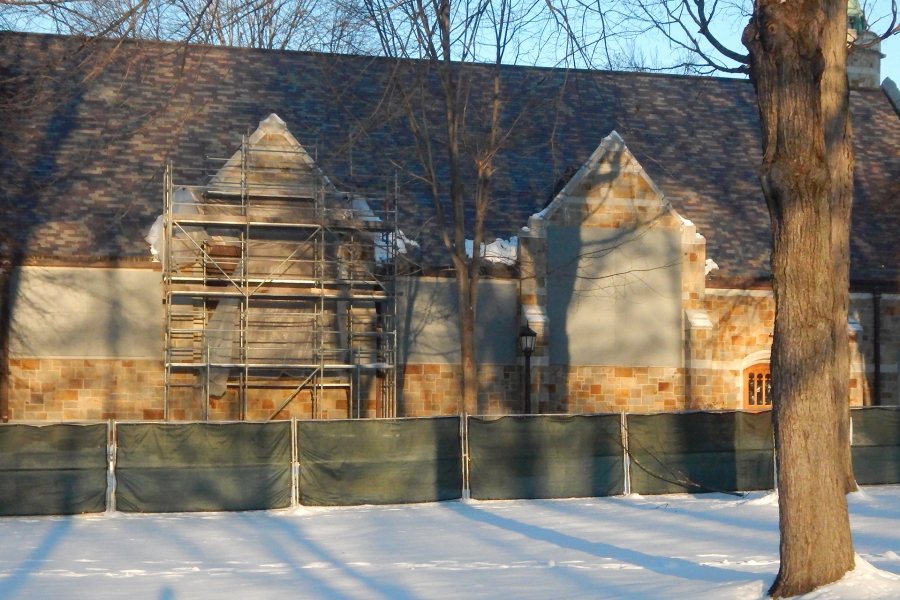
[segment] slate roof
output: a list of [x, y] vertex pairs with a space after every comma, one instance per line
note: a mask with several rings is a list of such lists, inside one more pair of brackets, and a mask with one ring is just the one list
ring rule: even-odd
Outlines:
[[[228, 157], [239, 147], [241, 138], [272, 112], [277, 113], [339, 189], [381, 190], [396, 175], [401, 193], [401, 227], [408, 237], [419, 239], [432, 262], [440, 262], [431, 203], [414, 173], [420, 173], [408, 120], [391, 85], [398, 69], [411, 90], [420, 75], [427, 108], [438, 107], [436, 82], [416, 66], [379, 58], [148, 43], [115, 43], [35, 34], [1, 33], [0, 42], [0, 101], [4, 106], [0, 134], [0, 190], [5, 208], [0, 234], [21, 240], [27, 256], [79, 261], [94, 258], [137, 259], [149, 256], [143, 236], [162, 208], [163, 168], [168, 159], [179, 168], [200, 168], [206, 156]], [[506, 66], [502, 71], [505, 120], [515, 123], [497, 160], [487, 239], [512, 236], [550, 199], [564, 174], [583, 164], [604, 136], [615, 129], [682, 216], [693, 221], [708, 242], [708, 254], [721, 268], [712, 275], [721, 282], [768, 278], [769, 220], [755, 174], [760, 158], [759, 126], [752, 86], [746, 80], [596, 71], [572, 71]], [[892, 290], [900, 285], [900, 118], [881, 89], [851, 92], [857, 158], [851, 275], [857, 284], [876, 283]], [[490, 69], [468, 65], [469, 118], [477, 125], [484, 116]], [[432, 134], [437, 141], [444, 133], [432, 109]]]

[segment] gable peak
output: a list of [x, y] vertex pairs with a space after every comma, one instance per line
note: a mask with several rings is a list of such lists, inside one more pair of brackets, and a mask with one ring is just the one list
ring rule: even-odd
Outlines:
[[540, 229], [542, 220], [561, 220], [571, 224], [575, 222], [598, 222], [603, 219], [598, 217], [600, 206], [605, 207], [602, 212], [617, 211], [657, 211], [668, 208], [668, 204], [661, 192], [628, 148], [620, 134], [614, 130], [609, 133], [542, 212], [532, 216], [529, 222], [529, 229]]
[[272, 113], [259, 122], [258, 130], [261, 130], [270, 133], [280, 133], [289, 132], [286, 123], [276, 113]]

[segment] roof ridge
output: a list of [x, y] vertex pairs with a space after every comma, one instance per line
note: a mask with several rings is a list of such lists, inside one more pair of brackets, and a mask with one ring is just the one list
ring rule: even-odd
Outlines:
[[[412, 63], [427, 62], [427, 59], [403, 58], [363, 54], [326, 52], [313, 50], [273, 49], [219, 45], [206, 43], [145, 39], [85, 36], [38, 32], [3, 30], [0, 34], [0, 38], [7, 36], [36, 37], [53, 38], [60, 40], [88, 40], [101, 43], [115, 43], [133, 45], [143, 44], [161, 47], [172, 47], [185, 46], [228, 54], [255, 53], [310, 56], [315, 57], [340, 57], [352, 60], [389, 61], [399, 61]], [[498, 66], [503, 70], [510, 70], [544, 72], [564, 72], [578, 74], [609, 75], [617, 77], [656, 78], [675, 80], [691, 80], [731, 82], [747, 85], [751, 83], [748, 78], [722, 75], [706, 75], [632, 70], [624, 70], [546, 65], [528, 65], [503, 63]], [[453, 61], [453, 65], [463, 65], [469, 68], [492, 68], [497, 65], [486, 62], [467, 62]]]

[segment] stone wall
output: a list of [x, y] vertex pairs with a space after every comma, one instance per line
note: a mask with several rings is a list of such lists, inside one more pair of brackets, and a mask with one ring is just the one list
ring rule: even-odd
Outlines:
[[[127, 359], [15, 358], [10, 361], [10, 421], [161, 420], [165, 418], [165, 373], [162, 361]], [[188, 384], [183, 387], [176, 385], [171, 388], [168, 406], [169, 419], [175, 421], [232, 421], [240, 419], [240, 400], [236, 390], [230, 389], [221, 397], [211, 398], [207, 408], [201, 388], [189, 387], [194, 378], [173, 374], [173, 383]], [[348, 389], [328, 389], [319, 391], [315, 403], [308, 389], [298, 394], [274, 418], [349, 418], [352, 401]], [[298, 381], [284, 378], [277, 382], [278, 387], [248, 390], [244, 417], [249, 420], [268, 420], [297, 387]], [[361, 417], [381, 416], [378, 382], [373, 380], [363, 401]]]
[[[562, 366], [537, 362], [533, 368], [532, 391], [534, 406], [543, 412], [564, 413], [626, 412], [653, 412], [679, 410], [741, 409], [743, 394], [743, 368], [768, 359], [775, 305], [769, 290], [708, 290], [694, 306], [703, 311], [711, 326], [693, 329], [685, 338], [686, 367]], [[16, 358], [10, 359], [10, 417], [12, 421], [59, 421], [107, 419], [132, 420], [162, 419], [164, 415], [164, 369], [161, 361], [136, 359]], [[459, 366], [449, 364], [408, 364], [401, 370], [396, 415], [412, 417], [457, 413]], [[851, 304], [853, 324], [850, 405], [874, 404], [874, 304], [872, 294], [853, 294]], [[882, 404], [900, 404], [900, 294], [880, 294], [880, 399]], [[515, 414], [523, 410], [522, 365], [484, 365], [480, 366], [479, 414]], [[169, 397], [169, 418], [173, 420], [237, 420], [240, 416], [240, 401], [234, 392], [212, 399], [206, 412], [198, 389], [175, 387]], [[315, 401], [307, 390], [298, 395], [275, 418], [347, 418], [352, 400], [347, 390], [324, 390]], [[268, 419], [291, 393], [292, 383], [285, 379], [279, 389], [251, 390], [246, 400], [246, 419]], [[359, 414], [372, 418], [381, 414], [377, 382], [372, 382]]]
[[569, 413], [599, 413], [618, 412], [647, 413], [683, 410], [689, 408], [685, 398], [685, 374], [682, 368], [656, 367], [564, 366], [554, 365], [548, 369], [545, 394], [541, 396], [547, 399], [541, 406], [542, 412]]
[[9, 396], [10, 396], [10, 421], [57, 421], [114, 419], [125, 420], [161, 419], [163, 415], [164, 381], [163, 365], [161, 361], [130, 359], [14, 358], [10, 360]]
[[[459, 365], [441, 364], [408, 364], [402, 370], [397, 411], [398, 416], [410, 417], [457, 414], [459, 410], [461, 369]], [[522, 412], [521, 379], [521, 372], [516, 365], [480, 365], [478, 369], [479, 382], [477, 414], [513, 414]]]

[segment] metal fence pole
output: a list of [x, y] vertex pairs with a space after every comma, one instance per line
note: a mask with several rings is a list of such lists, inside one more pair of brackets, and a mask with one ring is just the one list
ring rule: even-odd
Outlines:
[[106, 500], [107, 512], [115, 512], [116, 510], [116, 454], [117, 450], [116, 437], [116, 421], [110, 418], [107, 423], [107, 458], [108, 462], [107, 485], [107, 491]]
[[469, 460], [468, 425], [468, 415], [464, 411], [460, 418], [460, 430], [462, 458], [462, 495], [463, 499], [469, 499], [471, 494], [469, 483]]
[[291, 421], [291, 506], [295, 508], [299, 505], [299, 456], [297, 440], [298, 439], [297, 430], [297, 418], [292, 416]]
[[630, 457], [628, 439], [627, 414], [622, 411], [620, 418], [620, 428], [623, 452], [624, 486], [624, 494], [628, 496], [631, 492], [631, 483], [630, 478], [631, 474], [630, 463]]

